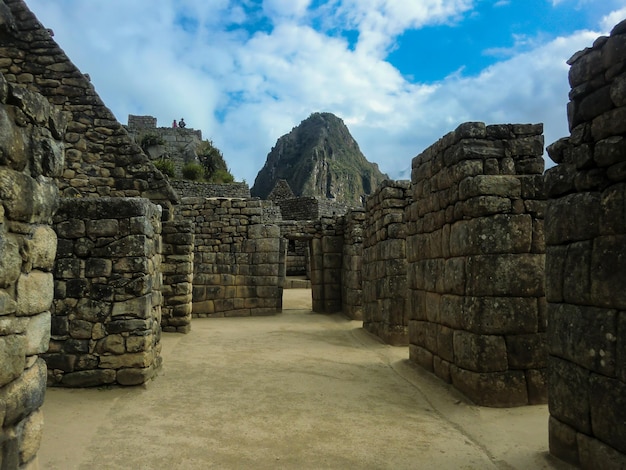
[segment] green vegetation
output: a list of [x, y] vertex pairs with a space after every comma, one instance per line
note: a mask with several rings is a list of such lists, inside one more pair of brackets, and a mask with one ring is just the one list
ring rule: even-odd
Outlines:
[[204, 168], [201, 164], [194, 162], [189, 162], [183, 166], [182, 170], [182, 174], [183, 178], [188, 180], [195, 181], [202, 181], [204, 177], [205, 172]]
[[150, 147], [159, 145], [163, 145], [165, 142], [161, 136], [157, 134], [153, 133], [148, 133], [141, 137], [140, 146], [145, 151]]
[[160, 158], [160, 159], [153, 161], [154, 166], [165, 175], [171, 178], [175, 177], [175, 164], [171, 159], [167, 158]]
[[222, 153], [218, 148], [214, 146], [212, 140], [203, 140], [198, 146], [196, 150], [197, 155], [204, 170], [204, 178], [207, 182], [214, 183], [230, 183], [234, 182], [234, 177], [230, 172], [224, 159]]

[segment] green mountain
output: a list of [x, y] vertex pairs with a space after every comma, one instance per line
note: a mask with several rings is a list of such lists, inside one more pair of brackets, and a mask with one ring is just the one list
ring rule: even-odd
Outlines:
[[350, 205], [361, 205], [362, 197], [369, 194], [388, 176], [380, 172], [377, 164], [369, 162], [361, 152], [358, 145], [341, 119], [330, 113], [313, 113], [290, 132], [280, 138], [268, 154], [265, 165], [259, 172], [251, 189], [252, 196], [266, 199], [278, 181], [282, 179], [286, 180], [296, 196], [314, 196], [332, 199]]

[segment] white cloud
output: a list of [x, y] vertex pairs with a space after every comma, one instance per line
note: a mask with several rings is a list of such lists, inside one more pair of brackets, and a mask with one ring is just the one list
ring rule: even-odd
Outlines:
[[[384, 58], [395, 37], [407, 28], [454, 19], [472, 6], [470, 0], [407, 2], [403, 0], [345, 0], [342, 6], [332, 0], [324, 11], [335, 12], [361, 32], [358, 48], [351, 50], [344, 39], [326, 35], [306, 25], [308, 1], [266, 0], [263, 7], [273, 15], [273, 30], [251, 34], [246, 29], [223, 28], [248, 22], [244, 8], [235, 8], [227, 1], [161, 0], [157, 9], [151, 0], [123, 1], [125, 15], [118, 14], [122, 0], [76, 1], [29, 0], [29, 5], [56, 33], [55, 38], [84, 73], [89, 73], [99, 94], [121, 122], [126, 123], [127, 114], [149, 114], [157, 117], [160, 126], [169, 126], [173, 119], [185, 118], [189, 127], [201, 129], [222, 151], [235, 176], [252, 184], [274, 142], [314, 111], [330, 111], [344, 119], [366, 156], [394, 178], [410, 165], [412, 157], [464, 121], [478, 120], [490, 123], [523, 122], [544, 122], [547, 144], [567, 134], [566, 106], [568, 90], [566, 60], [575, 52], [591, 44], [598, 33], [581, 32], [546, 43], [527, 45], [525, 54], [516, 54], [470, 78], [457, 73], [430, 85], [410, 83]], [[199, 27], [185, 32], [180, 20], [182, 13], [199, 20]]]
[[618, 10], [614, 11], [607, 15], [602, 18], [600, 27], [607, 33], [611, 31], [614, 26], [625, 19], [626, 19], [626, 7], [625, 7]]

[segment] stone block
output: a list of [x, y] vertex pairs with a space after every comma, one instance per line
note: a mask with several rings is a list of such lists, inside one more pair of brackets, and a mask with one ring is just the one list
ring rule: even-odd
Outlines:
[[116, 219], [99, 219], [97, 220], [87, 220], [85, 224], [87, 237], [88, 236], [95, 239], [101, 237], [114, 237], [120, 235], [120, 230], [119, 221]]
[[549, 447], [550, 453], [560, 459], [577, 467], [580, 466], [579, 452], [577, 438], [577, 430], [565, 424], [551, 416], [549, 419]]
[[509, 369], [537, 369], [547, 367], [547, 341], [545, 333], [536, 333], [534, 334], [510, 335], [505, 336]]
[[611, 376], [615, 376], [616, 368], [616, 344], [618, 332], [617, 311], [613, 310], [565, 304], [548, 304], [548, 333], [550, 354], [566, 359], [587, 369]]
[[51, 315], [49, 311], [28, 318], [28, 324], [25, 337], [26, 339], [26, 346], [25, 353], [27, 356], [31, 356], [45, 353], [48, 349], [51, 331]]
[[469, 371], [451, 364], [451, 376], [453, 385], [475, 403], [480, 406], [503, 407], [523, 406], [528, 404], [528, 397], [524, 371], [488, 372], [477, 372]]
[[536, 333], [538, 326], [538, 312], [537, 299], [533, 297], [468, 297], [462, 299], [463, 305], [460, 309], [464, 314], [463, 327], [471, 332], [478, 334], [509, 334]]
[[146, 295], [141, 297], [133, 298], [123, 302], [114, 302], [112, 309], [111, 314], [112, 318], [123, 315], [142, 319], [146, 319], [151, 316], [152, 306], [152, 295]]
[[41, 410], [37, 410], [25, 419], [20, 427], [22, 427], [18, 441], [20, 462], [25, 463], [29, 462], [35, 458], [40, 447], [41, 438], [43, 434], [44, 422], [43, 412]]
[[145, 352], [134, 353], [130, 353], [119, 355], [104, 355], [100, 357], [100, 361], [99, 368], [104, 369], [139, 368], [144, 368], [152, 365], [155, 359], [155, 355], [154, 351], [143, 351]]
[[5, 387], [0, 390], [0, 402], [6, 403], [6, 412], [4, 422], [4, 428], [14, 425], [37, 410], [42, 406], [45, 394], [47, 374], [45, 362], [41, 359], [37, 359], [32, 366], [24, 370], [24, 373]]
[[511, 213], [512, 205], [511, 199], [497, 196], [477, 196], [458, 203], [455, 206], [455, 218], [460, 219], [464, 217], [475, 218], [488, 216], [503, 213]]
[[454, 330], [450, 328], [441, 325], [437, 325], [437, 349], [436, 349], [438, 357], [445, 360], [449, 362], [454, 362]]
[[613, 236], [603, 236], [595, 239], [591, 259], [591, 295], [593, 304], [609, 308], [626, 309], [626, 268], [626, 235], [617, 235]]
[[459, 183], [459, 199], [464, 200], [479, 196], [498, 196], [511, 198], [519, 198], [521, 195], [521, 182], [515, 176], [499, 175], [479, 175], [466, 178]]
[[554, 356], [550, 356], [548, 362], [548, 387], [550, 391], [548, 398], [549, 410], [552, 417], [580, 432], [591, 434], [590, 404], [589, 399], [590, 387], [589, 383], [590, 377], [589, 371], [571, 362], [560, 359]]
[[443, 282], [443, 290], [447, 293], [459, 295], [465, 295], [466, 277], [465, 258], [461, 257], [447, 259], [445, 262]]
[[428, 350], [414, 344], [409, 344], [409, 360], [417, 364], [425, 369], [430, 372], [434, 372], [433, 363], [433, 354]]
[[19, 377], [22, 373], [26, 364], [25, 357], [27, 343], [24, 336], [12, 334], [7, 336], [0, 336], [0, 364], [3, 364], [0, 368], [0, 387], [9, 383]]
[[439, 323], [454, 329], [464, 329], [466, 326], [466, 321], [464, 300], [464, 296], [446, 295], [442, 295], [441, 300]]
[[112, 261], [108, 259], [90, 258], [85, 261], [85, 277], [89, 278], [96, 277], [110, 277], [112, 270]]
[[621, 453], [626, 454], [626, 409], [626, 384], [616, 379], [595, 374], [591, 374], [590, 380], [589, 395], [591, 418], [591, 427], [595, 436]]
[[426, 349], [431, 352], [436, 353], [437, 351], [437, 335], [438, 325], [430, 322], [414, 321], [409, 321], [409, 339], [410, 343]]
[[587, 240], [592, 239], [599, 234], [600, 228], [601, 199], [599, 193], [590, 193], [586, 192], [568, 195], [561, 198], [548, 201], [545, 222], [546, 245], [558, 245], [567, 242]]
[[438, 356], [433, 356], [433, 371], [435, 375], [443, 380], [448, 383], [451, 383], [451, 377], [450, 368], [451, 364], [447, 361], [442, 359]]
[[504, 296], [539, 297], [544, 295], [544, 274], [545, 256], [541, 254], [505, 254], [499, 255], [471, 256], [467, 258], [467, 281], [466, 294], [473, 296]]
[[[56, 234], [52, 228], [44, 225], [35, 226], [31, 234], [31, 238], [27, 244], [29, 257], [33, 268], [45, 271], [51, 271], [54, 265], [57, 248], [57, 238]], [[4, 255], [0, 247], [0, 263], [5, 262]], [[0, 272], [4, 271], [0, 265]]]
[[49, 310], [53, 300], [54, 292], [54, 281], [52, 273], [48, 273], [34, 270], [27, 274], [20, 275], [17, 285], [17, 315], [32, 315], [41, 313]]
[[521, 215], [499, 214], [492, 217], [482, 217], [470, 220], [456, 222], [451, 226], [450, 239], [450, 252], [452, 256], [461, 256], [477, 254], [516, 253], [527, 253], [531, 251], [531, 247], [533, 232], [533, 222], [530, 215]]
[[139, 385], [145, 383], [152, 378], [153, 378], [156, 372], [154, 368], [150, 367], [148, 368], [128, 368], [117, 371], [116, 382], [122, 385]]
[[462, 368], [477, 372], [493, 372], [504, 371], [508, 368], [506, 343], [502, 336], [484, 335], [478, 335], [464, 331], [456, 330], [454, 333], [454, 361], [456, 365]]
[[568, 245], [562, 274], [563, 282], [563, 299], [566, 303], [588, 305], [591, 303], [591, 279], [592, 275], [591, 268], [593, 245], [593, 241], [586, 241], [572, 243]]
[[550, 302], [563, 302], [563, 292], [565, 273], [565, 264], [567, 259], [568, 249], [566, 244], [561, 246], [548, 246], [546, 250], [545, 280], [546, 288], [546, 299]]
[[68, 373], [63, 375], [60, 385], [70, 387], [92, 387], [114, 383], [116, 379], [116, 370], [97, 370], [87, 370]]
[[[606, 470], [620, 470], [626, 468], [626, 455], [601, 441], [580, 433], [576, 435], [577, 440], [579, 459], [579, 464], [581, 468], [586, 469], [600, 468]], [[569, 462], [572, 463], [576, 465], [576, 462]]]
[[525, 371], [528, 393], [529, 404], [532, 405], [548, 403], [547, 367], [542, 369], [531, 369]]
[[48, 224], [58, 207], [59, 201], [58, 189], [53, 181], [47, 178], [35, 179], [25, 174], [3, 167], [0, 171], [0, 199], [3, 203], [8, 218], [18, 222]]

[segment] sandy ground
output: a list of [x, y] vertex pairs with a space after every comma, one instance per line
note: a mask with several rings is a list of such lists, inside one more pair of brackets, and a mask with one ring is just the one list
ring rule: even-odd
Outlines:
[[360, 323], [343, 317], [312, 314], [309, 289], [285, 289], [284, 313], [273, 317], [218, 319], [195, 319], [188, 335], [168, 334], [163, 337], [164, 368], [158, 377], [143, 387], [90, 389], [48, 389], [44, 406], [45, 426], [39, 457], [40, 469], [433, 469], [566, 469], [571, 468], [548, 455], [547, 406], [537, 406], [509, 409], [477, 408], [444, 383], [408, 363], [408, 349], [389, 347], [363, 331]]

